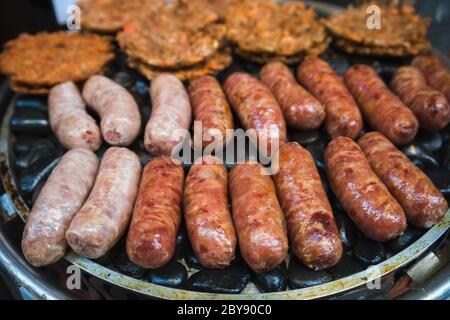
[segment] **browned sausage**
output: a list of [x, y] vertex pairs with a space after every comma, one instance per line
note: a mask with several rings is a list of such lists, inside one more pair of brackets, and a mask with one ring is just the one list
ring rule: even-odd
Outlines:
[[404, 209], [409, 222], [420, 228], [428, 228], [441, 220], [448, 207], [447, 202], [440, 191], [435, 187], [431, 180], [385, 137], [381, 134], [377, 132], [370, 132], [365, 135], [359, 140], [359, 144], [366, 155], [373, 169], [387, 187], [390, 192]]
[[59, 142], [68, 149], [77, 148], [84, 148], [95, 151], [100, 147], [102, 141], [100, 129], [93, 118], [86, 112], [86, 106], [76, 85], [72, 82], [65, 82], [52, 87], [48, 96], [49, 114], [49, 121], [52, 129]]
[[421, 55], [413, 58], [412, 64], [423, 72], [429, 85], [434, 89], [439, 91], [445, 95], [448, 101], [450, 101], [450, 71], [448, 67], [442, 62], [440, 58], [435, 55]]
[[365, 65], [354, 65], [345, 73], [345, 81], [350, 90], [361, 108], [365, 117], [373, 128], [383, 133], [395, 144], [404, 144], [410, 142], [415, 136], [418, 130], [419, 125], [417, 120], [412, 111], [404, 105], [400, 99], [390, 91], [372, 67]]
[[237, 242], [232, 219], [228, 203], [228, 176], [226, 168], [217, 158], [211, 157], [204, 157], [202, 163], [197, 163], [192, 166], [186, 179], [184, 194], [184, 215], [187, 229], [192, 248], [199, 260], [201, 264], [207, 268], [222, 268], [228, 266], [234, 258], [236, 243]]
[[406, 219], [404, 211], [398, 203], [388, 191], [386, 187], [380, 180], [372, 170], [368, 161], [357, 143], [350, 139], [345, 137], [338, 137], [331, 141], [325, 151], [325, 160], [327, 173], [331, 188], [343, 206], [346, 212], [355, 223], [358, 228], [368, 237], [378, 241], [387, 241], [403, 233], [406, 227]]
[[275, 177], [275, 183], [280, 204], [285, 216], [293, 253], [308, 267], [316, 270], [329, 268], [339, 262], [343, 251], [341, 242], [331, 207], [324, 189], [314, 160], [308, 151], [295, 142], [291, 142], [281, 146], [279, 154], [279, 170]]
[[331, 137], [344, 136], [354, 138], [358, 136], [363, 126], [362, 116], [352, 96], [339, 76], [328, 63], [321, 59], [316, 57], [312, 57], [307, 59], [299, 65], [297, 72], [298, 80], [326, 107], [326, 118], [325, 123], [326, 129]]
[[266, 64], [261, 70], [260, 75], [262, 82], [268, 86], [277, 99], [282, 109], [286, 121], [288, 125], [294, 128], [302, 130], [311, 130], [316, 129], [321, 125], [325, 118], [325, 110], [324, 106], [301, 86], [297, 82], [288, 67], [284, 63], [277, 61]]
[[450, 121], [450, 107], [447, 100], [443, 94], [438, 91], [433, 89], [426, 84], [426, 81], [424, 76], [420, 70], [411, 66], [405, 66], [398, 69], [395, 73], [391, 82], [391, 86], [394, 91], [402, 100], [406, 105], [410, 107], [419, 121], [421, 127], [438, 130], [444, 128]]
[[97, 112], [101, 119], [100, 125], [103, 137], [108, 144], [115, 146], [128, 146], [135, 140], [139, 133], [141, 126], [141, 116], [136, 102], [133, 97], [124, 87], [104, 76], [98, 75], [94, 75], [88, 79], [83, 88], [82, 94], [87, 104]]
[[256, 129], [256, 136], [251, 134], [252, 142], [267, 146], [265, 150], [260, 150], [263, 154], [270, 155], [277, 151], [277, 141], [279, 146], [285, 143], [286, 139], [286, 125], [279, 105], [275, 98], [267, 87], [257, 79], [247, 73], [237, 72], [227, 78], [224, 87], [226, 93], [234, 110], [238, 115], [241, 122], [246, 129]]
[[243, 258], [253, 271], [260, 273], [266, 272], [276, 267], [286, 258], [288, 247], [288, 242], [284, 217], [277, 199], [275, 188], [272, 180], [270, 176], [265, 174], [265, 168], [258, 163], [248, 163], [244, 164], [238, 164], [233, 167], [230, 174], [230, 190], [232, 205], [232, 213], [235, 226], [238, 237], [241, 254]]
[[26, 222], [22, 240], [22, 250], [26, 258], [32, 265], [37, 267], [51, 264], [56, 262], [64, 255], [67, 245], [65, 234], [73, 217], [81, 207], [89, 193], [94, 182], [98, 167], [98, 160], [94, 153], [85, 149], [72, 149], [66, 153], [58, 164], [53, 170], [37, 199]]
[[[232, 114], [224, 93], [218, 81], [213, 76], [202, 76], [190, 82], [189, 90], [195, 121], [200, 121], [202, 125], [202, 147], [204, 148], [210, 144], [215, 145], [223, 146], [227, 144], [226, 137], [227, 139], [226, 130], [229, 129], [234, 129], [234, 126]], [[222, 140], [220, 141], [215, 141], [216, 131], [220, 132]]]
[[141, 165], [139, 159], [135, 153], [125, 148], [112, 147], [107, 150], [103, 156], [95, 183], [89, 196], [79, 212], [75, 216], [71, 223], [69, 228], [66, 233], [66, 238], [70, 246], [77, 254], [91, 258], [99, 258], [108, 252], [117, 242], [125, 231], [131, 217], [132, 211], [138, 188], [141, 172]]
[[181, 200], [183, 191], [184, 173], [181, 164], [173, 162], [171, 158], [167, 156], [162, 156], [153, 159], [145, 166], [133, 215], [127, 239], [127, 253], [130, 259], [137, 264], [145, 268], [157, 268], [166, 264], [173, 256], [175, 250], [176, 236], [180, 224], [181, 212]]

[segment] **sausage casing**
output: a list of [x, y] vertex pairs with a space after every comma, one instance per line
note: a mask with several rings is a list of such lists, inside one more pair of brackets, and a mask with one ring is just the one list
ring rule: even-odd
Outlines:
[[160, 156], [152, 160], [145, 166], [142, 177], [138, 195], [134, 209], [132, 219], [127, 238], [127, 253], [130, 259], [137, 264], [145, 268], [157, 268], [166, 264], [173, 256], [175, 250], [176, 236], [180, 225], [182, 193], [183, 193], [184, 174], [182, 166], [172, 161], [171, 157], [165, 156]]
[[331, 141], [325, 151], [325, 159], [327, 175], [332, 189], [335, 194], [347, 213], [361, 231], [367, 236], [377, 241], [387, 241], [403, 233], [406, 227], [406, 219], [404, 211], [398, 203], [388, 191], [386, 187], [372, 170], [368, 161], [357, 143], [350, 139], [345, 137], [338, 137]]
[[448, 67], [442, 62], [440, 58], [435, 55], [419, 55], [413, 59], [412, 64], [423, 72], [426, 78], [428, 84], [434, 89], [439, 91], [445, 95], [447, 101], [450, 101], [450, 71]]
[[186, 226], [193, 250], [202, 265], [208, 268], [222, 268], [228, 266], [235, 256], [236, 236], [230, 211], [228, 201], [228, 174], [226, 168], [217, 158], [211, 157], [204, 157], [201, 163], [197, 163], [192, 166], [186, 179], [184, 194], [184, 214]]
[[260, 145], [267, 146], [266, 150], [260, 150], [263, 154], [270, 155], [277, 151], [276, 145], [280, 146], [286, 142], [286, 125], [279, 105], [275, 98], [267, 87], [257, 79], [247, 73], [237, 72], [229, 76], [224, 84], [224, 88], [232, 107], [238, 116], [245, 129], [255, 129], [256, 135], [251, 136], [254, 142]]
[[263, 83], [268, 86], [278, 101], [280, 105], [287, 123], [291, 127], [302, 130], [311, 130], [316, 129], [321, 125], [325, 118], [325, 108], [319, 101], [298, 84], [290, 70], [284, 63], [278, 61], [274, 61], [267, 64], [261, 69], [260, 76]]
[[171, 74], [162, 74], [154, 79], [151, 84], [152, 113], [145, 129], [144, 144], [147, 151], [154, 155], [170, 155], [174, 147], [185, 137], [171, 137], [176, 130], [185, 129], [187, 134], [191, 123], [192, 113], [189, 97], [183, 84], [177, 77]]
[[232, 213], [240, 248], [241, 255], [253, 271], [260, 273], [266, 272], [276, 267], [286, 258], [288, 247], [288, 242], [284, 217], [277, 199], [275, 188], [272, 180], [270, 176], [264, 174], [265, 168], [258, 163], [235, 164], [230, 173], [229, 184], [232, 206]]
[[361, 114], [356, 103], [340, 77], [326, 61], [316, 57], [312, 57], [307, 59], [298, 66], [297, 73], [298, 78], [303, 85], [325, 106], [326, 112], [325, 126], [327, 131], [331, 137], [344, 136], [354, 138], [358, 136], [363, 126], [363, 122]]
[[72, 82], [65, 82], [52, 87], [48, 97], [49, 111], [49, 121], [52, 129], [61, 144], [68, 149], [79, 148], [83, 148], [95, 151], [100, 147], [102, 140], [100, 130], [94, 119], [86, 112], [86, 106], [76, 85]]
[[450, 107], [447, 100], [443, 94], [427, 85], [425, 78], [420, 70], [411, 66], [403, 66], [396, 71], [391, 82], [391, 86], [394, 91], [413, 112], [419, 121], [421, 127], [433, 130], [438, 130], [444, 128], [450, 121]]
[[418, 130], [419, 125], [418, 121], [411, 110], [403, 104], [403, 102], [395, 95], [388, 88], [372, 67], [359, 64], [361, 65], [355, 65], [348, 69], [345, 75], [345, 81], [350, 90], [361, 108], [365, 117], [373, 128], [387, 136], [394, 144], [404, 144], [410, 142], [415, 136]]
[[293, 253], [308, 267], [316, 270], [329, 268], [339, 262], [343, 251], [342, 245], [331, 207], [324, 189], [314, 160], [309, 152], [297, 143], [291, 142], [281, 146], [279, 154], [279, 169], [275, 177], [275, 183], [280, 204], [286, 218], [287, 227]]
[[94, 182], [98, 167], [98, 160], [95, 154], [86, 149], [72, 149], [67, 152], [52, 172], [46, 183], [42, 189], [36, 201], [26, 222], [22, 240], [22, 250], [26, 258], [32, 265], [37, 267], [51, 264], [57, 261], [64, 255], [67, 245], [65, 234], [73, 217], [82, 206], [90, 191]]
[[409, 222], [420, 228], [428, 228], [441, 220], [448, 207], [447, 202], [440, 191], [436, 188], [430, 179], [408, 159], [408, 157], [395, 147], [388, 139], [378, 132], [370, 132], [365, 135], [359, 140], [359, 144], [366, 156], [375, 172], [385, 184], [390, 192], [404, 209]]
[[123, 234], [129, 222], [137, 192], [141, 171], [141, 165], [139, 159], [135, 153], [125, 148], [111, 147], [105, 153], [101, 162], [99, 171], [90, 195], [80, 210], [75, 216], [71, 223], [69, 228], [66, 233], [66, 239], [73, 250], [80, 255], [90, 258], [98, 258], [104, 255], [113, 247]]
[[97, 112], [101, 119], [100, 125], [103, 137], [106, 142], [113, 146], [128, 146], [135, 140], [139, 133], [141, 125], [141, 116], [136, 102], [131, 94], [122, 86], [106, 77], [99, 75], [94, 75], [88, 79], [83, 88], [82, 94], [87, 104]]
[[[226, 137], [227, 139], [226, 129], [234, 129], [234, 126], [232, 114], [224, 93], [219, 82], [213, 76], [202, 76], [191, 81], [188, 89], [191, 100], [195, 121], [201, 121], [202, 127], [202, 138], [209, 137], [212, 141], [203, 141], [202, 146], [204, 148], [210, 144], [223, 146], [227, 144]], [[214, 130], [218, 130], [222, 136], [222, 141], [214, 141], [215, 134]]]

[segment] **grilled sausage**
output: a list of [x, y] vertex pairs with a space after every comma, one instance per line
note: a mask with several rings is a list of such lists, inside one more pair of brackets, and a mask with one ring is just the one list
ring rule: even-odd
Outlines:
[[418, 168], [399, 150], [386, 138], [381, 134], [377, 132], [370, 132], [365, 135], [359, 140], [359, 144], [366, 156], [375, 172], [387, 187], [390, 192], [396, 199], [403, 208], [409, 222], [420, 228], [428, 228], [440, 221], [448, 208], [448, 204], [440, 191], [436, 188], [428, 177]]
[[344, 136], [354, 138], [358, 136], [363, 126], [362, 116], [352, 96], [339, 76], [328, 63], [321, 59], [316, 57], [312, 57], [307, 59], [299, 65], [297, 72], [298, 80], [325, 106], [326, 112], [325, 127], [331, 137]]
[[403, 104], [401, 100], [390, 91], [386, 86], [383, 81], [371, 67], [367, 65], [354, 65], [345, 73], [345, 81], [350, 90], [361, 108], [365, 117], [373, 128], [383, 133], [395, 144], [405, 144], [411, 141], [415, 136], [418, 130], [418, 122], [412, 111]]
[[275, 177], [275, 183], [280, 204], [286, 218], [287, 227], [293, 253], [308, 267], [316, 270], [329, 268], [339, 262], [343, 251], [342, 245], [331, 207], [324, 189], [314, 160], [309, 152], [297, 143], [291, 142], [281, 146], [279, 154], [279, 169]]
[[251, 75], [241, 72], [236, 72], [227, 78], [224, 87], [226, 93], [234, 110], [238, 116], [245, 129], [254, 129], [256, 132], [250, 136], [254, 144], [258, 143], [260, 147], [265, 146], [267, 147], [260, 149], [261, 154], [270, 155], [277, 151], [277, 147], [285, 143], [286, 139], [286, 125], [280, 107], [275, 98], [267, 87]]
[[424, 74], [428, 83], [432, 88], [441, 92], [446, 96], [447, 101], [450, 101], [450, 71], [448, 67], [442, 62], [440, 58], [435, 55], [421, 55], [414, 58], [412, 62], [413, 66], [421, 70]]
[[162, 74], [154, 79], [151, 84], [151, 89], [152, 111], [151, 117], [146, 126], [144, 138], [144, 144], [147, 151], [154, 155], [170, 155], [173, 149], [180, 141], [179, 137], [174, 138], [172, 135], [177, 129], [185, 129], [187, 134], [191, 121], [191, 107], [188, 95], [181, 81], [175, 76], [171, 74]]
[[368, 161], [357, 143], [350, 139], [345, 137], [339, 137], [332, 140], [325, 150], [325, 157], [326, 169], [331, 188], [343, 206], [346, 212], [355, 223], [358, 228], [368, 237], [378, 241], [387, 241], [403, 233], [406, 227], [406, 219], [404, 211], [398, 203], [387, 190], [385, 185], [380, 180], [372, 170]]
[[66, 153], [58, 164], [53, 170], [37, 199], [26, 222], [22, 240], [22, 250], [26, 258], [32, 265], [37, 267], [49, 265], [57, 261], [64, 255], [67, 245], [65, 234], [73, 217], [81, 207], [89, 193], [94, 182], [98, 167], [98, 159], [91, 151], [84, 149], [72, 149]]
[[[201, 121], [202, 127], [202, 147], [204, 148], [211, 144], [220, 146], [224, 146], [229, 141], [225, 141], [227, 137], [226, 132], [227, 129], [234, 129], [233, 119], [230, 108], [219, 82], [213, 76], [202, 76], [190, 82], [189, 90], [195, 121]], [[221, 133], [222, 141], [215, 141], [215, 137], [218, 131]]]
[[184, 215], [188, 233], [194, 253], [198, 258], [201, 264], [207, 268], [222, 268], [228, 266], [234, 258], [236, 243], [237, 242], [232, 219], [228, 203], [228, 176], [226, 168], [217, 158], [211, 157], [204, 157], [202, 161], [193, 165], [190, 170], [185, 182], [184, 201]]
[[175, 249], [176, 237], [180, 225], [181, 211], [181, 201], [183, 190], [184, 174], [182, 166], [172, 161], [171, 157], [161, 156], [152, 160], [145, 166], [131, 223], [127, 238], [127, 253], [130, 259], [137, 264], [145, 268], [157, 268], [163, 266], [173, 257]]
[[433, 89], [427, 85], [425, 78], [420, 70], [411, 66], [405, 66], [398, 69], [395, 73], [391, 82], [391, 86], [394, 91], [413, 112], [419, 121], [421, 127], [433, 130], [438, 130], [444, 128], [450, 121], [450, 107], [447, 100], [443, 94], [438, 91]]
[[316, 129], [321, 125], [325, 118], [325, 110], [324, 106], [301, 86], [297, 82], [289, 69], [284, 63], [278, 61], [274, 61], [265, 65], [261, 70], [260, 74], [261, 80], [272, 92], [278, 101], [282, 109], [286, 121], [288, 125], [294, 128], [302, 130], [311, 130]]
[[128, 146], [135, 140], [139, 133], [141, 125], [141, 116], [137, 105], [132, 95], [122, 86], [106, 77], [99, 75], [94, 75], [88, 79], [83, 88], [82, 94], [87, 104], [97, 112], [101, 119], [100, 125], [103, 137], [107, 143], [113, 146]]
[[66, 82], [56, 85], [51, 89], [48, 97], [49, 109], [49, 119], [51, 127], [55, 135], [61, 144], [68, 149], [79, 148], [83, 148], [95, 151], [100, 147], [102, 141], [101, 137], [100, 130], [94, 119], [86, 112], [86, 106], [76, 85], [72, 82]]
[[92, 190], [88, 198], [80, 210], [75, 216], [71, 223], [69, 228], [66, 233], [66, 238], [70, 246], [77, 254], [90, 258], [98, 258], [104, 255], [113, 247], [123, 234], [129, 222], [137, 192], [141, 171], [141, 165], [139, 159], [135, 153], [125, 148], [112, 147], [106, 151], [101, 162], [99, 172]]
[[265, 168], [258, 163], [245, 163], [234, 166], [230, 174], [230, 190], [232, 205], [232, 214], [239, 242], [240, 251], [243, 258], [253, 271], [260, 273], [266, 272], [276, 267], [286, 258], [288, 247], [288, 242], [284, 217], [278, 202], [274, 185], [271, 177], [264, 173]]

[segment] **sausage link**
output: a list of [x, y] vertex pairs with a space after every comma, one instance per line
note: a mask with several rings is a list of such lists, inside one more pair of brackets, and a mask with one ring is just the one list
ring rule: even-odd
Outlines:
[[213, 142], [209, 141], [203, 141], [202, 146], [204, 148], [210, 144], [223, 146], [227, 144], [226, 137], [227, 139], [226, 130], [229, 129], [234, 129], [234, 126], [232, 114], [224, 93], [219, 82], [213, 76], [202, 76], [190, 82], [189, 90], [195, 121], [201, 121], [202, 125], [202, 139], [207, 137], [213, 140], [216, 135], [215, 130], [218, 130], [221, 134], [222, 140]]
[[440, 58], [435, 55], [421, 55], [414, 58], [412, 62], [413, 66], [421, 70], [424, 74], [429, 85], [434, 89], [439, 91], [445, 95], [447, 101], [450, 101], [450, 71], [448, 67], [444, 64]]
[[145, 166], [133, 215], [127, 239], [127, 253], [130, 259], [137, 264], [145, 268], [158, 268], [166, 264], [173, 256], [175, 251], [176, 237], [180, 225], [181, 213], [181, 203], [183, 190], [184, 176], [184, 172], [181, 164], [174, 163], [170, 157], [166, 156], [160, 156], [152, 160]]
[[441, 192], [437, 189], [429, 178], [418, 168], [399, 150], [386, 138], [381, 134], [377, 132], [370, 132], [365, 135], [359, 140], [359, 144], [369, 161], [374, 171], [384, 183], [390, 192], [404, 209], [409, 222], [420, 228], [428, 228], [440, 221], [447, 209], [448, 205]]
[[162, 74], [154, 79], [151, 84], [152, 113], [145, 130], [144, 140], [144, 144], [147, 151], [154, 155], [170, 155], [173, 149], [184, 137], [180, 139], [171, 135], [177, 130], [182, 129], [189, 130], [191, 122], [192, 112], [189, 97], [181, 81], [175, 76], [171, 74]]
[[267, 150], [260, 150], [263, 154], [270, 155], [277, 151], [275, 139], [280, 147], [286, 140], [286, 125], [279, 105], [275, 98], [267, 87], [257, 79], [247, 73], [237, 72], [227, 78], [224, 87], [226, 93], [234, 110], [238, 116], [245, 129], [255, 129], [256, 135], [250, 135], [254, 143], [267, 146]]
[[194, 164], [191, 168], [187, 177], [184, 195], [184, 216], [190, 241], [194, 252], [198, 258], [201, 264], [207, 268], [222, 268], [228, 266], [235, 257], [236, 237], [228, 202], [228, 176], [226, 168], [217, 158], [211, 157], [204, 157], [201, 163]]
[[99, 258], [108, 252], [117, 242], [123, 234], [129, 222], [137, 192], [141, 171], [141, 165], [139, 159], [135, 153], [125, 148], [112, 147], [106, 151], [101, 162], [99, 172], [91, 192], [88, 198], [80, 210], [75, 216], [71, 223], [69, 228], [66, 233], [66, 238], [70, 246], [77, 254], [90, 258]]
[[279, 160], [279, 170], [275, 177], [275, 183], [280, 204], [285, 216], [293, 253], [308, 267], [316, 270], [329, 268], [340, 261], [343, 250], [342, 245], [329, 201], [323, 187], [319, 173], [316, 167], [315, 162], [310, 153], [296, 142], [290, 142], [280, 147]]
[[139, 133], [141, 125], [141, 116], [136, 102], [131, 94], [122, 86], [106, 77], [99, 75], [93, 75], [84, 85], [82, 94], [87, 104], [97, 112], [101, 119], [100, 125], [103, 137], [107, 143], [113, 146], [128, 146], [135, 140]]
[[34, 266], [38, 267], [48, 265], [56, 262], [64, 255], [67, 245], [65, 234], [73, 217], [81, 207], [89, 193], [93, 185], [98, 168], [98, 159], [91, 151], [84, 149], [72, 149], [66, 153], [58, 164], [53, 170], [37, 199], [26, 222], [22, 240], [22, 250], [26, 259]]
[[411, 66], [405, 66], [398, 69], [395, 73], [391, 82], [391, 86], [394, 91], [413, 112], [419, 121], [421, 127], [433, 130], [438, 130], [444, 128], [450, 121], [450, 107], [444, 95], [438, 91], [433, 89], [427, 85], [425, 78], [420, 70]]
[[98, 150], [102, 142], [100, 130], [94, 119], [86, 112], [86, 106], [76, 85], [72, 82], [65, 82], [52, 87], [48, 96], [49, 110], [49, 119], [51, 127], [57, 138], [62, 145], [68, 149], [79, 148], [84, 148], [94, 151]]
[[363, 122], [361, 114], [352, 96], [339, 76], [326, 61], [316, 57], [312, 57], [307, 59], [298, 66], [297, 73], [298, 78], [303, 85], [325, 106], [326, 112], [325, 126], [328, 133], [331, 137], [344, 136], [354, 138], [358, 136], [363, 126]]
[[342, 137], [338, 137], [330, 142], [325, 151], [325, 160], [327, 173], [331, 188], [343, 206], [346, 212], [355, 223], [358, 228], [367, 236], [377, 241], [387, 241], [403, 233], [406, 227], [406, 219], [404, 211], [398, 203], [388, 191], [386, 187], [380, 180], [372, 170], [369, 163], [364, 154], [356, 142], [348, 138]]
[[383, 133], [395, 144], [405, 144], [411, 141], [415, 136], [418, 130], [419, 125], [417, 120], [412, 111], [403, 104], [401, 100], [390, 91], [383, 81], [371, 67], [367, 65], [354, 65], [345, 73], [345, 81], [350, 90], [360, 106], [366, 119], [374, 129]]
[[325, 118], [325, 108], [319, 101], [298, 84], [288, 67], [283, 62], [275, 61], [267, 64], [261, 69], [260, 76], [263, 83], [268, 86], [278, 101], [282, 109], [286, 121], [288, 125], [294, 128], [302, 130], [311, 130], [316, 129], [321, 125]]
[[232, 205], [232, 214], [239, 242], [241, 254], [243, 258], [253, 271], [260, 273], [266, 272], [276, 267], [286, 258], [288, 247], [288, 242], [284, 217], [277, 199], [275, 188], [272, 180], [270, 176], [264, 174], [265, 168], [258, 163], [247, 163], [234, 166], [230, 174], [230, 190]]

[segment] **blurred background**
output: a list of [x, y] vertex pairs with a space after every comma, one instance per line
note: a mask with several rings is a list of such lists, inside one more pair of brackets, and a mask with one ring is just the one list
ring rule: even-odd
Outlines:
[[[0, 48], [7, 41], [16, 37], [21, 33], [26, 32], [33, 33], [44, 30], [51, 31], [64, 28], [67, 15], [66, 10], [67, 6], [76, 2], [76, 0], [16, 0], [12, 1], [0, 1]], [[432, 18], [432, 22], [429, 32], [429, 39], [434, 47], [450, 57], [450, 38], [449, 34], [450, 26], [450, 0], [382, 0], [379, 2], [392, 2], [413, 4], [418, 12], [423, 16], [427, 16]], [[0, 275], [0, 300], [7, 299], [13, 299], [5, 282]], [[341, 6], [345, 6], [349, 4], [357, 4], [363, 2], [362, 0], [325, 0], [320, 2], [326, 2]]]

